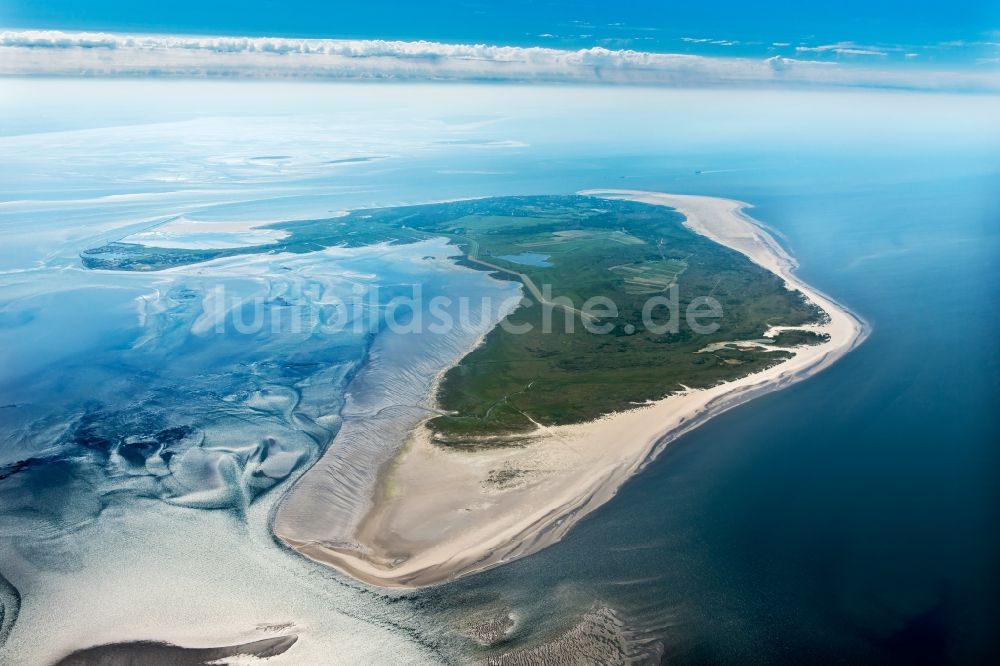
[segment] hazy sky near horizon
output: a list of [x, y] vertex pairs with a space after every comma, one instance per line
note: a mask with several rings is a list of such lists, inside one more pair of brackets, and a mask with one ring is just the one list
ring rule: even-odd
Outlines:
[[771, 0], [764, 4], [727, 0], [712, 2], [645, 0], [555, 2], [460, 0], [420, 3], [409, 0], [369, 0], [365, 2], [287, 0], [178, 0], [168, 3], [125, 2], [121, 0], [6, 0], [0, 4], [0, 28], [127, 31], [143, 33], [200, 34], [411, 40], [423, 39], [455, 43], [481, 43], [577, 49], [592, 47], [718, 56], [747, 57], [779, 56], [839, 61], [995, 67], [1000, 60], [1000, 3], [981, 0], [955, 0], [948, 3], [854, 0], [806, 2], [799, 0]]

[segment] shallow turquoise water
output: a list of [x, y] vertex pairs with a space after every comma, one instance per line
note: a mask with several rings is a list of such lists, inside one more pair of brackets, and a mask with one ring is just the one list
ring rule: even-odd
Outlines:
[[[310, 283], [348, 291], [357, 283], [402, 289], [416, 280], [444, 290], [453, 278], [443, 251], [304, 259], [293, 267], [268, 258], [171, 276], [115, 274], [80, 270], [78, 252], [179, 214], [202, 221], [269, 221], [327, 216], [348, 208], [488, 195], [561, 193], [612, 186], [745, 199], [800, 260], [802, 277], [863, 315], [874, 327], [866, 345], [815, 378], [722, 415], [676, 443], [558, 545], [527, 559], [391, 603], [329, 573], [314, 574], [336, 602], [264, 597], [252, 605], [262, 621], [321, 607], [384, 627], [440, 657], [459, 660], [485, 652], [454, 632], [451, 622], [480, 608], [510, 606], [521, 619], [505, 648], [531, 645], [563, 631], [595, 603], [608, 604], [643, 637], [660, 642], [670, 663], [905, 662], [990, 663], [999, 604], [987, 591], [997, 582], [998, 360], [1000, 221], [1000, 103], [988, 98], [862, 93], [782, 93], [466, 87], [64, 82], [8, 82], [12, 93], [2, 111], [17, 135], [0, 138], [5, 159], [0, 168], [0, 418], [6, 434], [0, 445], [0, 465], [36, 457], [29, 470], [0, 478], [0, 491], [18, 499], [0, 511], [4, 542], [0, 570], [27, 599], [17, 632], [48, 630], [37, 609], [71, 598], [111, 554], [93, 548], [97, 534], [131, 544], [136, 519], [216, 531], [219, 510], [235, 516], [223, 543], [259, 536], [288, 465], [270, 469], [275, 486], [242, 485], [247, 443], [273, 438], [306, 465], [337, 426], [349, 380], [365, 362], [370, 332], [322, 339], [267, 328], [249, 338], [231, 330], [210, 338], [193, 333], [211, 289], [218, 284], [281, 312], [290, 297], [319, 299]], [[152, 484], [108, 460], [79, 430], [81, 419], [126, 436], [188, 423], [209, 434], [211, 454], [231, 462], [209, 469], [199, 457], [183, 474], [215, 494], [194, 497]], [[143, 577], [163, 605], [186, 603], [169, 595], [179, 564], [159, 565], [143, 550]], [[190, 583], [226, 575], [222, 558], [190, 575]], [[271, 559], [250, 573], [281, 587]], [[127, 616], [129, 599], [108, 593], [104, 600]], [[235, 605], [218, 614], [237, 624], [250, 621]], [[70, 118], [62, 108], [67, 94], [78, 101]], [[169, 510], [156, 509], [163, 493], [172, 499]], [[362, 155], [386, 159], [343, 162]]]

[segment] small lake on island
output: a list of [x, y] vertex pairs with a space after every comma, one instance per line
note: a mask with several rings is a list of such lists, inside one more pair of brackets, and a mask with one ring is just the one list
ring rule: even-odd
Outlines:
[[498, 256], [497, 258], [513, 263], [523, 265], [537, 267], [549, 267], [553, 265], [548, 261], [550, 255], [532, 252], [524, 252], [514, 255], [506, 255]]

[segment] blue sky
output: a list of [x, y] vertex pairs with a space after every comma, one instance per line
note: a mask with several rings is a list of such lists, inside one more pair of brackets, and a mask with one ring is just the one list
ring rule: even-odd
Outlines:
[[576, 48], [596, 46], [666, 52], [755, 57], [775, 55], [813, 59], [988, 66], [995, 66], [1000, 50], [1000, 2], [957, 0], [945, 2], [847, 0], [839, 2], [796, 0], [770, 0], [766, 3], [652, 0], [551, 2], [454, 0], [420, 3], [410, 0], [388, 0], [307, 2], [302, 0], [177, 0], [153, 3], [117, 0], [3, 0], [0, 4], [0, 27], [230, 35], [413, 39]]

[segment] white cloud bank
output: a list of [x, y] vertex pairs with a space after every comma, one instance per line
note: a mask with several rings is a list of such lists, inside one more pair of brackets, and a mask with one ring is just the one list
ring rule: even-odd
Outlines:
[[882, 57], [888, 55], [887, 51], [881, 47], [857, 45], [852, 42], [837, 42], [839, 43], [816, 46], [797, 46], [796, 51], [802, 53], [820, 53], [829, 52], [842, 55], [878, 56]]
[[764, 60], [708, 57], [598, 48], [575, 50], [372, 40], [335, 40], [276, 38], [194, 37], [21, 30], [0, 32], [0, 76], [155, 76], [347, 80], [380, 79], [415, 81], [488, 81], [621, 84], [671, 86], [760, 85], [803, 85], [881, 87], [932, 90], [1000, 92], [1000, 71], [951, 71], [908, 68], [876, 68], [775, 57]]

